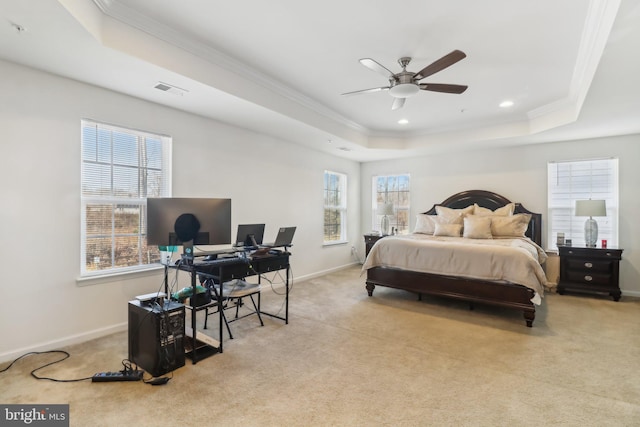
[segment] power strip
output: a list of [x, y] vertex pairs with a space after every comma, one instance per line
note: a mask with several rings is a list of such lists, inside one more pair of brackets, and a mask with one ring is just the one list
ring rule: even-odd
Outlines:
[[144, 371], [138, 370], [133, 370], [124, 372], [120, 371], [116, 372], [108, 372], [96, 373], [92, 378], [92, 382], [104, 382], [127, 381], [138, 381], [142, 380]]

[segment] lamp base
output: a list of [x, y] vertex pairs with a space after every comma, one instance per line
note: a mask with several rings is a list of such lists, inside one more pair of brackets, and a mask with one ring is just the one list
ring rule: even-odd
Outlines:
[[598, 226], [596, 221], [591, 217], [585, 221], [584, 229], [585, 237], [585, 245], [588, 247], [596, 247], [596, 244], [598, 236]]
[[387, 215], [385, 215], [382, 217], [381, 224], [381, 233], [384, 235], [389, 235], [390, 233], [390, 223], [389, 219]]

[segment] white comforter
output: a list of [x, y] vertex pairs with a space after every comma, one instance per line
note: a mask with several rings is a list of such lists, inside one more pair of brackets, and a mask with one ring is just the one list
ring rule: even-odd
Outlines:
[[541, 265], [547, 257], [543, 249], [527, 238], [489, 239], [473, 239], [458, 237], [438, 237], [422, 234], [413, 234], [404, 236], [389, 236], [377, 241], [371, 250], [362, 268], [363, 272], [372, 267], [390, 267], [427, 273], [507, 282], [523, 285], [537, 292], [531, 302], [540, 305], [546, 279], [545, 273]]

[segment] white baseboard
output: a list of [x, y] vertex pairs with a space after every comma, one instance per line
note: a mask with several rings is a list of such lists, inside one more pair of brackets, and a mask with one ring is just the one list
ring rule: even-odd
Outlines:
[[640, 298], [640, 291], [634, 291], [621, 289], [622, 295], [625, 296], [636, 297]]
[[44, 342], [34, 346], [26, 347], [12, 351], [0, 354], [0, 362], [11, 361], [27, 353], [34, 352], [40, 352], [54, 350], [71, 345], [78, 344], [115, 333], [127, 330], [127, 324], [126, 322], [90, 331], [83, 333], [62, 338], [55, 340]]
[[296, 282], [299, 282], [309, 280], [326, 275], [327, 274], [335, 272], [349, 268], [355, 265], [359, 265], [359, 263], [354, 261], [354, 262], [337, 267], [317, 272], [303, 276], [295, 277]]

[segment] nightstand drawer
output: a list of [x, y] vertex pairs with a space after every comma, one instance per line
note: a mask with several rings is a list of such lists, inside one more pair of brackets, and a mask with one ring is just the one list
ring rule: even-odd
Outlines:
[[610, 250], [598, 248], [565, 247], [560, 247], [559, 249], [560, 255], [571, 257], [587, 258], [591, 259], [596, 258], [601, 259], [605, 259], [620, 260], [621, 256], [622, 250], [616, 249], [610, 249]]
[[386, 236], [382, 235], [376, 234], [366, 234], [365, 236], [364, 234], [365, 248], [365, 256], [368, 256], [369, 252], [375, 243], [380, 239]]
[[377, 235], [364, 235], [365, 243], [365, 244], [369, 244], [372, 245], [383, 236]]
[[571, 258], [566, 259], [566, 265], [567, 269], [572, 270], [588, 273], [588, 272], [603, 273], [608, 273], [612, 271], [613, 267], [613, 261], [589, 259]]
[[621, 294], [619, 283], [619, 266], [623, 250], [618, 248], [603, 248], [558, 246], [560, 261], [560, 278], [557, 289], [559, 294], [563, 294], [567, 291], [580, 291], [592, 293], [604, 293], [610, 295], [616, 301], [620, 300]]
[[602, 274], [580, 271], [572, 271], [570, 270], [566, 272], [566, 280], [570, 282], [576, 283], [580, 283], [585, 285], [602, 286], [611, 286], [615, 287], [617, 286], [612, 284], [612, 276], [609, 274]]

